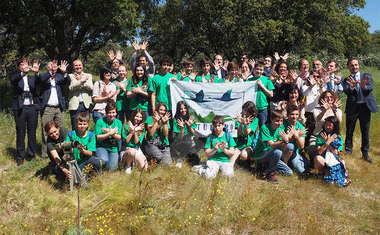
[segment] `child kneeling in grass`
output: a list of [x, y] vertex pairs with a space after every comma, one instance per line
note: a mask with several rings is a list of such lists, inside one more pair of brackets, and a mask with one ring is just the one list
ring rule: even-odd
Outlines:
[[200, 175], [204, 175], [207, 179], [211, 179], [215, 178], [219, 170], [220, 170], [223, 176], [232, 177], [234, 174], [233, 166], [229, 158], [233, 158], [237, 159], [235, 155], [241, 153], [235, 149], [236, 144], [231, 135], [224, 130], [224, 119], [222, 116], [216, 115], [212, 121], [213, 129], [213, 133], [207, 138], [205, 146], [205, 153], [209, 158], [205, 165], [194, 166], [193, 170], [198, 172]]
[[285, 149], [286, 151], [289, 141], [289, 140], [285, 132], [281, 128], [283, 121], [283, 113], [276, 111], [272, 111], [270, 116], [271, 123], [265, 124], [260, 128], [260, 132], [257, 144], [254, 153], [254, 158], [257, 164], [260, 164], [263, 168], [266, 180], [270, 182], [276, 183], [278, 181], [275, 175], [276, 170], [283, 174], [281, 167], [286, 163], [281, 162], [281, 158]]

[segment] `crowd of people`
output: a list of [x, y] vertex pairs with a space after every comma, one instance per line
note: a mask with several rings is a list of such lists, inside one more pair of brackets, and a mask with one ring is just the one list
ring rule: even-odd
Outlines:
[[[135, 50], [128, 65], [124, 62], [120, 51], [108, 53], [110, 60], [100, 72], [100, 80], [94, 83], [91, 74], [83, 72], [83, 62], [77, 59], [72, 64], [72, 73], [67, 74], [68, 62], [53, 60], [47, 64], [47, 73], [39, 74], [40, 64], [36, 60], [30, 65], [24, 57], [17, 62], [18, 72], [10, 78], [14, 94], [12, 107], [16, 124], [16, 161], [18, 166], [35, 157], [36, 149], [36, 129], [40, 112], [42, 129], [42, 143], [41, 156], [50, 158], [50, 170], [61, 180], [72, 179], [61, 145], [66, 142], [72, 143], [71, 154], [82, 170], [89, 165], [97, 171], [104, 169], [111, 171], [123, 168], [128, 175], [134, 167], [144, 170], [149, 168], [152, 159], [163, 165], [175, 164], [179, 168], [186, 161], [193, 165], [192, 170], [208, 178], [215, 178], [218, 172], [228, 177], [234, 176], [234, 167], [246, 161], [250, 167], [253, 163], [260, 176], [271, 182], [277, 182], [276, 174], [292, 175], [294, 171], [302, 175], [311, 173], [320, 175], [329, 183], [345, 186], [350, 183], [345, 165], [341, 155], [344, 150], [347, 155], [353, 152], [353, 134], [356, 122], [359, 118], [362, 139], [361, 150], [363, 159], [370, 163], [369, 148], [369, 134], [371, 113], [379, 111], [372, 93], [373, 85], [371, 74], [360, 72], [359, 59], [350, 58], [347, 63], [350, 74], [347, 78], [342, 78], [337, 61], [331, 60], [324, 66], [319, 59], [313, 60], [311, 69], [308, 60], [300, 59], [297, 70], [291, 69], [286, 61], [289, 54], [269, 56], [255, 60], [249, 59], [247, 53], [242, 53], [237, 62], [223, 61], [222, 55], [216, 54], [213, 61], [204, 57], [198, 64], [188, 58], [183, 60], [183, 67], [177, 73], [170, 57], [162, 55], [158, 73], [153, 59], [147, 51], [148, 42], [132, 43]], [[224, 118], [216, 114], [212, 122], [212, 134], [203, 139], [203, 147], [208, 160], [200, 164], [198, 153], [200, 149], [199, 143], [194, 136], [196, 124], [185, 101], [171, 104], [170, 91], [170, 81], [210, 83], [239, 83], [255, 81], [257, 85], [256, 99], [243, 104], [241, 113], [234, 119], [238, 137], [234, 138], [225, 127]], [[344, 144], [340, 129], [343, 116], [340, 99], [344, 92], [347, 97], [346, 112], [346, 135]], [[71, 128], [64, 127], [64, 114], [68, 108], [71, 120]], [[66, 106], [63, 87], [68, 87], [68, 107]], [[95, 126], [93, 131], [88, 130], [91, 113]], [[27, 132], [28, 145], [25, 151], [25, 136]], [[132, 69], [132, 76], [128, 78], [128, 68]], [[171, 112], [175, 104], [177, 113]]]

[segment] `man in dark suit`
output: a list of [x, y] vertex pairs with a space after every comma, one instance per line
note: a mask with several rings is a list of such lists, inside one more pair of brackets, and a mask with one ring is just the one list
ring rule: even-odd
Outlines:
[[361, 152], [364, 160], [372, 164], [372, 160], [369, 155], [369, 134], [370, 126], [371, 112], [378, 112], [378, 107], [372, 94], [373, 86], [372, 74], [368, 73], [362, 73], [359, 71], [360, 67], [359, 60], [354, 58], [348, 60], [347, 65], [351, 75], [343, 80], [343, 89], [347, 96], [346, 109], [346, 132], [345, 149], [346, 153], [352, 153], [353, 147], [353, 135], [357, 119], [359, 119], [362, 138]]
[[[14, 117], [16, 124], [16, 159], [17, 165], [22, 165], [25, 159], [29, 160], [35, 157], [36, 147], [36, 131], [38, 120], [39, 98], [36, 92], [36, 88], [38, 80], [39, 64], [37, 60], [34, 62], [32, 67], [28, 65], [28, 62], [24, 57], [17, 62], [19, 72], [11, 77], [11, 82], [13, 90], [13, 103], [11, 108], [14, 113]], [[27, 154], [25, 151], [25, 140], [26, 130], [28, 139]], [[27, 74], [31, 69], [36, 75], [31, 76]]]
[[[70, 80], [66, 73], [66, 69], [68, 64], [66, 61], [62, 61], [60, 66], [58, 66], [58, 62], [55, 60], [48, 63], [48, 72], [40, 75], [41, 91], [42, 93], [40, 98], [41, 100], [41, 112], [42, 134], [42, 144], [41, 157], [47, 157], [47, 147], [46, 143], [47, 139], [47, 134], [44, 129], [45, 124], [50, 120], [54, 120], [58, 124], [60, 128], [64, 128], [64, 111], [66, 108], [65, 100], [63, 94], [61, 86], [65, 86], [68, 85]], [[60, 72], [57, 72], [59, 68]]]
[[223, 59], [221, 55], [220, 54], [216, 54], [214, 58], [214, 63], [210, 71], [210, 73], [215, 75], [219, 77], [217, 78], [223, 78], [223, 79], [227, 76], [228, 72], [226, 70], [226, 66], [227, 68], [228, 61], [225, 61], [225, 63], [223, 63]]

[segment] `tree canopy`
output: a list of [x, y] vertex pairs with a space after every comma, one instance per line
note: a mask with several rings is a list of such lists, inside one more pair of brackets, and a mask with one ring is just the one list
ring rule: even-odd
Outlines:
[[3, 43], [8, 43], [5, 39], [18, 42], [16, 48], [21, 55], [25, 55], [36, 49], [43, 48], [50, 59], [56, 58], [65, 59], [70, 61], [81, 56], [85, 58], [89, 52], [97, 50], [105, 46], [107, 42], [114, 41], [124, 45], [134, 36], [142, 16], [142, 11], [138, 4], [143, 1], [133, 0], [113, 0], [109, 1], [97, 0], [61, 0], [57, 1], [41, 0], [15, 0], [13, 1], [1, 1], [0, 5], [1, 11], [0, 17], [5, 36]]
[[186, 55], [191, 57], [198, 53], [202, 53], [209, 57], [220, 52], [230, 59], [244, 51], [253, 56], [271, 54], [275, 51], [285, 52], [290, 51], [302, 54], [309, 54], [325, 49], [330, 53], [348, 56], [362, 52], [369, 38], [368, 28], [369, 24], [360, 17], [353, 14], [354, 9], [362, 8], [365, 4], [365, 0], [294, 0], [290, 1], [280, 0], [207, 0], [203, 1], [181, 0], [167, 0], [164, 4], [158, 3], [147, 11], [142, 26], [142, 33], [148, 40], [157, 53], [165, 53], [179, 60]]

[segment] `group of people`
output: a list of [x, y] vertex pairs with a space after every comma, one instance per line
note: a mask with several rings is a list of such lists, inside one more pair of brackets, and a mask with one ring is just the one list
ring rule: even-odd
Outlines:
[[[92, 75], [83, 71], [83, 63], [76, 59], [72, 65], [73, 73], [67, 74], [68, 62], [48, 62], [46, 73], [40, 74], [38, 60], [29, 66], [27, 59], [20, 59], [17, 64], [19, 71], [11, 78], [14, 94], [13, 111], [17, 129], [16, 146], [17, 150], [16, 161], [19, 166], [36, 155], [36, 128], [40, 111], [43, 135], [41, 156], [51, 158], [51, 170], [61, 179], [73, 177], [68, 169], [60, 143], [65, 142], [73, 143], [71, 154], [82, 170], [89, 165], [95, 170], [106, 169], [112, 171], [122, 167], [130, 175], [133, 165], [147, 171], [151, 158], [166, 166], [173, 162], [180, 168], [186, 159], [194, 165], [192, 169], [207, 178], [214, 178], [219, 171], [229, 177], [234, 175], [234, 166], [245, 160], [255, 162], [257, 171], [268, 181], [277, 182], [276, 173], [292, 175], [294, 170], [301, 175], [311, 172], [322, 175], [327, 182], [343, 186], [348, 185], [347, 171], [340, 155], [343, 150], [343, 138], [340, 133], [340, 125], [343, 115], [339, 98], [344, 92], [347, 96], [345, 153], [350, 154], [353, 149], [353, 132], [358, 118], [362, 135], [362, 157], [368, 162], [372, 162], [369, 154], [369, 132], [371, 112], [378, 112], [376, 103], [371, 93], [373, 86], [371, 74], [360, 72], [359, 59], [348, 59], [347, 65], [351, 74], [343, 79], [336, 61], [328, 61], [325, 68], [320, 60], [313, 60], [311, 70], [307, 59], [299, 60], [298, 72], [290, 69], [286, 60], [288, 55], [267, 56], [256, 61], [248, 59], [247, 53], [242, 53], [237, 63], [224, 61], [221, 55], [216, 55], [213, 62], [206, 58], [199, 60], [199, 71], [195, 71], [196, 65], [191, 59], [185, 59], [181, 70], [176, 73], [171, 58], [164, 56], [160, 59], [160, 71], [156, 74], [154, 60], [147, 51], [148, 43], [132, 43], [135, 50], [130, 61], [132, 76], [128, 79], [128, 66], [123, 63], [121, 51], [109, 52], [110, 62], [100, 71], [100, 80], [93, 83]], [[198, 154], [200, 149], [194, 137], [196, 124], [185, 101], [171, 104], [170, 89], [171, 81], [212, 83], [243, 82], [255, 81], [257, 85], [256, 99], [243, 103], [242, 112], [234, 119], [238, 137], [233, 138], [224, 125], [224, 117], [216, 115], [212, 121], [213, 133], [203, 139], [207, 161], [200, 165]], [[66, 107], [62, 89], [68, 87], [68, 105], [71, 121], [71, 132], [64, 127], [63, 118]], [[94, 132], [88, 130], [91, 112], [95, 125]], [[28, 146], [25, 152], [25, 137], [28, 133]], [[176, 113], [171, 112], [176, 104]]]

